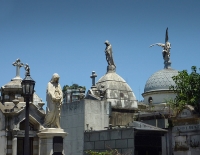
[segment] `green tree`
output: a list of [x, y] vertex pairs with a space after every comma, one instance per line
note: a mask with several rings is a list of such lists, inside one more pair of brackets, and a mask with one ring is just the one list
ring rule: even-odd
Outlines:
[[70, 87], [68, 85], [64, 85], [62, 90], [64, 94], [64, 92]]
[[182, 110], [185, 106], [186, 104], [194, 106], [197, 110], [199, 110], [200, 94], [200, 74], [196, 72], [198, 71], [197, 70], [196, 66], [192, 66], [191, 68], [192, 72], [189, 74], [187, 71], [187, 70], [180, 71], [177, 76], [172, 77], [176, 85], [174, 86], [170, 86], [170, 89], [174, 91], [177, 95], [174, 101], [170, 101], [170, 105], [172, 105], [172, 108], [176, 108], [178, 111]]
[[77, 84], [72, 84], [71, 86], [67, 85], [64, 85], [62, 90], [63, 92], [63, 93], [68, 89], [79, 89], [86, 90], [86, 87], [84, 86], [80, 86]]

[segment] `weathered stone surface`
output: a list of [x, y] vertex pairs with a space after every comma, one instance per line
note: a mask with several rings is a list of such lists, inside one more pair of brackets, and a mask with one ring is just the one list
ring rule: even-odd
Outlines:
[[134, 139], [128, 139], [128, 148], [134, 148]]
[[84, 150], [93, 150], [94, 148], [94, 142], [85, 142], [84, 145]]
[[112, 116], [110, 120], [110, 122], [113, 126], [120, 125], [126, 125], [131, 122], [132, 122], [134, 115], [134, 113], [126, 113], [116, 112], [112, 112]]
[[100, 132], [100, 140], [109, 140], [110, 139], [110, 135], [109, 132], [105, 131], [107, 132]]
[[90, 136], [90, 141], [98, 141], [100, 137], [99, 138], [99, 133], [91, 133]]
[[127, 148], [127, 139], [123, 139], [125, 140], [116, 140], [116, 148]]
[[97, 89], [100, 90], [102, 85], [104, 85], [106, 91], [106, 95], [105, 97], [107, 101], [107, 102], [111, 102], [111, 104], [112, 108], [123, 109], [133, 109], [137, 108], [137, 105], [136, 98], [132, 90], [129, 85], [128, 85], [124, 79], [114, 72], [109, 72], [99, 79], [99, 80], [96, 84]]
[[[67, 136], [67, 135], [66, 131], [65, 133], [63, 129], [55, 128], [48, 128], [41, 130], [38, 134], [39, 139], [40, 137], [40, 146], [41, 146], [39, 151], [41, 155], [42, 154], [52, 154], [53, 152], [53, 137], [54, 137], [58, 136], [63, 138]], [[63, 151], [62, 151], [64, 154], [64, 149], [62, 147]]]
[[85, 133], [84, 136], [84, 140], [85, 142], [90, 141], [90, 134], [89, 133]]
[[118, 130], [110, 132], [111, 136], [111, 139], [121, 139], [121, 131]]
[[134, 138], [134, 130], [132, 129], [128, 130], [122, 130], [122, 139], [129, 138]]
[[105, 148], [115, 148], [115, 140], [108, 140], [110, 141], [105, 141]]
[[105, 147], [105, 142], [103, 141], [95, 141], [95, 149], [104, 149]]

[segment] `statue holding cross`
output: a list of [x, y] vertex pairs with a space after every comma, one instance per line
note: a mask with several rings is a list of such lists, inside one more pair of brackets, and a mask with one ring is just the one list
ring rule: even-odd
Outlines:
[[13, 64], [11, 65], [16, 66], [16, 77], [12, 79], [15, 80], [21, 80], [20, 75], [20, 67], [24, 66], [23, 65], [23, 63], [21, 63], [20, 59], [18, 59], [14, 62], [13, 63]]

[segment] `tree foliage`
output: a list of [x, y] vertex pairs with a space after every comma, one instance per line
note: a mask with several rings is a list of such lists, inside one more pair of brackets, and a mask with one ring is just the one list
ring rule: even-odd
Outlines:
[[195, 108], [199, 110], [199, 106], [198, 105], [200, 101], [200, 74], [198, 73], [197, 72], [197, 68], [196, 66], [192, 66], [191, 68], [192, 72], [190, 74], [186, 71], [188, 70], [179, 71], [178, 75], [171, 78], [174, 80], [174, 81], [176, 85], [174, 86], [170, 86], [170, 89], [174, 91], [177, 95], [173, 102], [172, 99], [170, 102], [173, 108], [177, 108], [179, 111], [183, 109], [184, 108], [186, 104], [194, 106]]
[[64, 92], [68, 89], [79, 89], [86, 90], [86, 87], [84, 86], [80, 86], [77, 84], [72, 84], [71, 86], [67, 85], [64, 85], [62, 91]]

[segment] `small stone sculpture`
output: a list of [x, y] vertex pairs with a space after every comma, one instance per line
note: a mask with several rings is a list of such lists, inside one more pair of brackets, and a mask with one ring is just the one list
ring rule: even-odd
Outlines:
[[26, 71], [26, 75], [30, 75], [30, 68], [28, 64], [24, 64], [24, 67]]
[[116, 67], [113, 59], [112, 51], [112, 47], [108, 40], [105, 41], [106, 46], [105, 51], [106, 59], [108, 63], [109, 66], [113, 66], [112, 65]]
[[58, 74], [56, 73], [54, 73], [52, 77], [52, 78], [48, 84], [47, 89], [46, 95], [47, 107], [47, 112], [44, 123], [44, 127], [47, 128], [61, 128], [60, 123], [60, 119], [61, 107], [63, 100], [63, 95], [61, 87], [59, 83], [59, 78], [60, 78]]
[[171, 63], [170, 60], [170, 53], [171, 45], [169, 41], [168, 43], [169, 38], [168, 37], [168, 27], [166, 30], [165, 40], [165, 44], [161, 43], [152, 44], [150, 47], [154, 46], [155, 45], [161, 46], [163, 48], [163, 52], [162, 53], [164, 61], [165, 67], [166, 68], [170, 67]]

